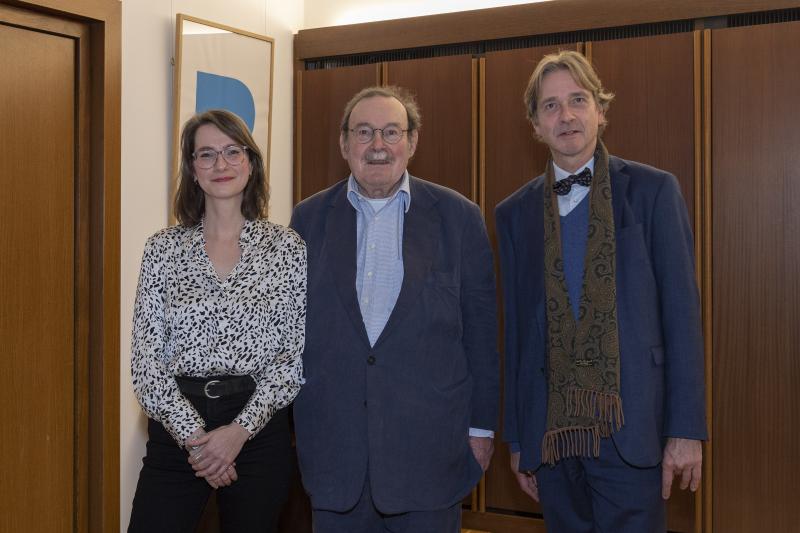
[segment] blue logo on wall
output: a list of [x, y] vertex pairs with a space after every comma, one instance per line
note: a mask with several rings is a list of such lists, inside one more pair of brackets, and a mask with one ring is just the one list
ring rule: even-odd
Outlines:
[[254, 128], [255, 112], [254, 100], [251, 92], [244, 83], [237, 79], [205, 72], [198, 71], [196, 89], [196, 112], [200, 113], [209, 109], [225, 109], [238, 115], [246, 124], [252, 134]]

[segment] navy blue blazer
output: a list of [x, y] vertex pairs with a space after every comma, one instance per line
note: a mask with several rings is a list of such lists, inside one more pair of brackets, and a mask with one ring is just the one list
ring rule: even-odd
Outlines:
[[346, 179], [296, 205], [291, 224], [307, 243], [308, 283], [304, 369], [306, 382], [293, 405], [300, 472], [314, 508], [338, 511], [350, 510], [360, 497], [367, 472], [375, 504], [382, 513], [443, 509], [464, 498], [482, 475], [468, 443], [468, 427], [495, 429], [499, 398], [495, 283], [492, 253], [479, 207], [450, 189], [410, 177], [411, 205], [404, 218], [403, 243], [404, 277], [399, 297], [386, 325], [374, 347], [370, 347], [356, 296], [356, 212], [348, 201]]
[[[613, 438], [621, 457], [631, 465], [647, 467], [659, 464], [666, 437], [706, 439], [702, 338], [699, 296], [695, 278], [693, 240], [685, 205], [675, 176], [645, 165], [610, 156], [609, 161], [616, 240], [616, 267], [617, 307], [621, 358], [620, 383], [625, 425]], [[520, 471], [534, 471], [541, 465], [541, 446], [547, 418], [547, 332], [543, 262], [543, 174], [497, 205], [496, 211], [505, 315], [505, 387], [503, 440], [520, 445]]]

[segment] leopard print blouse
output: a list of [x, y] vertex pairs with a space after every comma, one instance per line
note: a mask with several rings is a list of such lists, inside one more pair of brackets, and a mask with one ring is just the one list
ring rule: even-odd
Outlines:
[[301, 356], [304, 346], [306, 288], [306, 249], [303, 241], [293, 230], [262, 220], [246, 221], [240, 236], [241, 259], [224, 281], [219, 279], [206, 253], [202, 222], [194, 227], [173, 226], [160, 231], [148, 239], [143, 256], [133, 318], [131, 371], [135, 394], [147, 416], [162, 423], [180, 446], [197, 429], [205, 426], [203, 419], [178, 389], [175, 376], [207, 377], [225, 375], [251, 375], [256, 382], [256, 390], [244, 408], [234, 420], [254, 435], [263, 428], [276, 411], [288, 405], [296, 396], [303, 381]]

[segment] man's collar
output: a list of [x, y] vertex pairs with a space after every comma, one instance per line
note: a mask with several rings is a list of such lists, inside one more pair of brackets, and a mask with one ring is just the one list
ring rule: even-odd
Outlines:
[[[408, 212], [411, 203], [410, 180], [407, 169], [401, 178], [399, 187], [395, 193], [386, 200], [390, 201], [399, 195], [404, 205], [404, 211]], [[362, 200], [370, 199], [361, 193], [359, 185], [352, 174], [348, 177], [347, 190], [347, 197], [352, 206], [357, 210], [360, 209], [358, 204]]]
[[571, 173], [563, 169], [557, 165], [553, 161], [553, 165], [555, 181], [560, 181], [568, 177], [573, 174], [577, 174], [583, 170], [583, 169], [588, 167], [594, 175], [594, 165], [595, 159], [593, 155], [587, 162], [579, 166], [575, 173]]

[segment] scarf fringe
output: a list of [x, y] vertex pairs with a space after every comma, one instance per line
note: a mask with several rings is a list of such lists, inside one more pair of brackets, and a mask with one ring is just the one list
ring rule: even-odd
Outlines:
[[600, 426], [591, 427], [568, 427], [549, 431], [545, 434], [542, 449], [542, 463], [552, 465], [563, 458], [580, 456], [587, 457], [598, 457], [600, 452]]
[[624, 418], [621, 398], [618, 393], [604, 392], [588, 389], [572, 388], [566, 392], [567, 415], [571, 417], [587, 417], [593, 419], [600, 427], [601, 437], [607, 437], [612, 432], [618, 431], [624, 424]]

